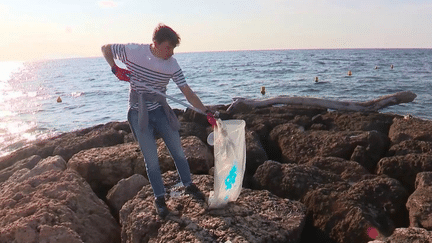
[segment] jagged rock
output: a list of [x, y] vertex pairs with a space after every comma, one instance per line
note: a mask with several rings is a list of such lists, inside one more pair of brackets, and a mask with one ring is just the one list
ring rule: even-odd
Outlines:
[[258, 167], [266, 161], [268, 160], [268, 158], [266, 152], [263, 147], [260, 141], [259, 137], [257, 133], [253, 131], [246, 131], [245, 135], [246, 145], [246, 170], [245, 172], [250, 174], [253, 175]]
[[193, 122], [182, 122], [181, 125], [181, 127], [179, 131], [180, 136], [183, 137], [195, 136], [199, 138], [201, 141], [206, 142], [207, 138], [208, 135], [206, 130], [206, 126], [201, 125]]
[[[259, 200], [268, 200], [271, 205], [276, 204], [291, 207], [293, 202], [283, 198], [296, 199], [306, 204], [308, 211], [307, 223], [302, 234], [308, 242], [330, 242], [366, 242], [370, 239], [364, 231], [372, 228], [378, 229], [380, 236], [376, 239], [385, 242], [409, 242], [413, 240], [430, 241], [430, 232], [419, 228], [397, 229], [392, 232], [395, 227], [419, 226], [429, 228], [430, 174], [421, 172], [432, 171], [432, 122], [390, 114], [370, 113], [327, 112], [323, 109], [301, 109], [289, 106], [280, 106], [246, 110], [241, 113], [221, 111], [221, 119], [242, 119], [246, 121], [247, 165], [244, 185], [257, 191], [244, 189], [239, 200], [222, 211], [209, 212], [181, 192], [182, 188], [176, 188], [178, 181], [168, 180], [168, 205], [175, 210], [173, 218], [166, 221], [157, 221], [153, 205], [151, 187], [147, 186], [144, 199], [142, 190], [133, 200], [128, 201], [123, 207], [129, 218], [123, 229], [124, 241], [131, 239], [158, 241], [228, 241], [236, 242], [255, 241], [285, 241], [297, 231], [282, 227], [285, 218], [271, 218], [263, 220], [265, 210], [258, 207], [263, 205]], [[65, 162], [58, 157], [48, 163], [41, 161], [34, 167], [39, 155], [42, 159], [59, 153], [67, 159], [80, 153], [83, 160], [96, 158], [92, 165], [80, 165], [100, 198], [105, 197], [106, 192], [121, 179], [139, 173], [146, 177], [144, 162], [141, 152], [131, 133], [128, 122], [114, 122], [64, 134], [57, 137], [41, 141], [0, 158], [0, 242], [57, 242], [95, 242], [83, 240], [84, 228], [97, 231], [96, 235], [108, 233], [98, 228], [100, 222], [92, 219], [98, 218], [86, 209], [76, 209], [76, 201], [71, 201], [75, 194], [93, 194], [86, 183], [72, 170], [65, 170]], [[202, 163], [205, 154], [214, 158], [208, 145], [197, 143], [204, 141], [211, 129], [205, 117], [192, 111], [175, 111], [182, 123], [182, 144], [186, 136], [192, 135], [199, 137], [190, 141], [185, 153], [193, 152], [189, 160], [192, 173], [206, 173], [212, 164]], [[34, 204], [26, 193], [51, 183], [56, 183], [59, 193], [53, 194], [48, 188], [44, 195], [54, 195], [50, 202], [42, 201], [41, 206]], [[165, 150], [166, 156], [160, 156], [161, 171], [174, 170], [167, 173], [177, 176], [174, 164], [163, 143], [159, 141], [159, 151]], [[198, 184], [207, 194], [213, 185], [205, 176], [193, 175]], [[71, 188], [81, 183], [88, 187], [77, 192]], [[76, 226], [81, 219], [94, 220], [82, 226]], [[3, 223], [3, 219], [13, 218], [17, 223]], [[409, 200], [400, 183], [412, 194]], [[30, 209], [25, 209], [23, 198], [27, 200]], [[113, 195], [114, 199], [122, 200], [121, 205], [126, 199]], [[195, 153], [197, 146], [206, 152]], [[51, 170], [50, 174], [38, 175], [46, 170]], [[119, 205], [111, 212], [116, 216]], [[42, 208], [37, 213], [33, 213], [33, 208]], [[81, 201], [78, 205], [87, 205], [87, 201]], [[69, 206], [57, 206], [59, 201]], [[10, 211], [24, 208], [24, 212]], [[132, 144], [117, 145], [128, 141]], [[282, 208], [279, 212], [283, 213], [288, 209]], [[73, 215], [79, 212], [79, 220]], [[29, 224], [20, 223], [25, 219]], [[257, 209], [251, 210], [253, 203]]]
[[371, 174], [362, 166], [358, 163], [354, 161], [348, 161], [341, 158], [333, 157], [315, 157], [304, 165], [314, 166], [322, 170], [334, 173], [340, 176], [341, 178], [349, 183], [354, 183], [366, 179], [376, 176]]
[[421, 172], [417, 174], [415, 184], [415, 188], [418, 189], [422, 188], [423, 187], [432, 187], [432, 172]]
[[399, 224], [401, 220], [405, 220], [404, 215], [406, 210], [404, 206], [409, 195], [407, 191], [399, 181], [383, 175], [381, 176], [376, 176], [360, 181], [350, 187], [347, 197], [350, 200], [354, 200], [364, 206], [370, 207], [371, 205], [380, 211], [384, 211], [386, 215], [395, 223]]
[[[158, 220], [153, 204], [154, 197], [150, 186], [145, 186], [134, 199], [127, 202], [120, 211], [120, 222], [122, 226], [122, 242], [228, 242], [299, 242], [301, 232], [305, 222], [305, 208], [301, 203], [276, 197], [267, 191], [253, 191], [249, 189], [243, 189], [237, 201], [229, 204], [224, 208], [215, 210], [206, 210], [205, 205], [196, 201], [189, 196], [179, 192], [183, 189], [174, 186], [179, 182], [176, 172], [169, 171], [163, 175], [167, 190], [167, 205], [174, 211], [164, 220]], [[208, 175], [194, 175], [193, 180], [202, 191], [208, 195], [213, 186], [213, 178]]]
[[90, 129], [92, 130], [84, 130], [77, 132], [69, 134], [56, 143], [56, 146], [53, 152], [53, 155], [60, 155], [67, 161], [75, 154], [79, 152], [84, 150], [93, 148], [113, 146], [124, 142], [124, 137], [122, 133], [114, 129], [110, 129], [109, 126], [101, 126], [101, 127]]
[[180, 120], [183, 122], [193, 122], [202, 126], [210, 126], [205, 115], [198, 113], [195, 111], [191, 109], [187, 108], [183, 114], [182, 115]]
[[138, 174], [134, 174], [134, 175], [128, 178], [120, 180], [114, 187], [110, 189], [107, 195], [107, 200], [109, 205], [113, 210], [116, 216], [118, 216], [119, 211], [126, 202], [131, 199], [141, 190], [143, 186], [150, 184], [148, 180], [142, 175]]
[[23, 160], [30, 157], [34, 155], [37, 155], [41, 157], [41, 158], [45, 158], [52, 155], [53, 149], [54, 151], [54, 146], [41, 146], [35, 145], [33, 144], [20, 149], [5, 156], [0, 158], [0, 170], [2, 170], [13, 165], [15, 163], [21, 160]]
[[17, 162], [10, 166], [2, 170], [0, 170], [0, 184], [8, 179], [12, 174], [21, 169], [28, 168], [26, 169], [31, 169], [42, 159], [41, 157], [37, 155], [34, 155], [32, 156]]
[[372, 130], [374, 131], [369, 131], [360, 135], [362, 141], [357, 141], [358, 144], [351, 155], [350, 160], [357, 162], [371, 172], [375, 170], [376, 165], [381, 158], [385, 155], [390, 143], [389, 138], [382, 133]]
[[[214, 157], [207, 145], [202, 142], [198, 137], [192, 136], [181, 138], [181, 142], [187, 161], [188, 161], [191, 173], [195, 174], [199, 174], [208, 173], [209, 169], [214, 166]], [[162, 139], [157, 140], [159, 163], [161, 168], [161, 172], [163, 173], [169, 170], [176, 170], [173, 159], [170, 154], [168, 149]]]
[[109, 123], [67, 133], [31, 144], [8, 155], [0, 158], [0, 170], [5, 168], [20, 160], [27, 158], [33, 155], [38, 155], [42, 158], [44, 158], [55, 155], [60, 155], [67, 161], [76, 153], [83, 150], [98, 147], [112, 146], [124, 142], [124, 135], [126, 131], [119, 129], [127, 129], [130, 133], [130, 128], [128, 128], [128, 123], [124, 122], [111, 122]]
[[393, 144], [397, 144], [403, 141], [408, 140], [412, 140], [427, 141], [432, 142], [432, 121], [427, 120], [423, 120], [416, 118], [395, 118], [390, 128], [389, 133], [389, 137], [392, 143]]
[[371, 240], [368, 231], [375, 228], [379, 234], [386, 236], [390, 236], [395, 228], [392, 217], [399, 214], [402, 209], [403, 203], [407, 196], [406, 191], [398, 181], [387, 177], [377, 177], [375, 178], [361, 181], [351, 186], [344, 182], [331, 183], [323, 185], [314, 190], [310, 190], [302, 200], [308, 209], [308, 214], [312, 218], [313, 224], [316, 227], [332, 240], [339, 243], [364, 242]]
[[104, 197], [109, 189], [110, 189], [122, 179], [127, 178], [135, 174], [141, 174], [146, 176], [146, 172], [145, 168], [144, 159], [137, 143], [128, 143], [115, 146], [98, 148], [93, 148], [88, 150], [84, 150], [74, 155], [68, 162], [68, 167], [76, 171], [89, 183], [91, 187], [100, 197]]
[[376, 173], [379, 175], [383, 174], [387, 175], [392, 178], [399, 180], [410, 192], [414, 192], [414, 186], [417, 173], [427, 171], [432, 171], [432, 154], [409, 154], [402, 156], [384, 157], [378, 162], [377, 169]]
[[319, 186], [320, 185], [328, 183], [333, 183], [341, 180], [340, 176], [317, 168], [313, 166], [290, 164], [284, 164], [274, 161], [267, 161], [258, 168], [254, 176], [254, 178], [262, 189], [268, 190], [278, 196], [295, 200], [299, 200], [310, 190]]
[[281, 107], [270, 107], [259, 109], [254, 110], [249, 113], [234, 114], [232, 118], [246, 121], [246, 126], [249, 130], [254, 131], [259, 135], [261, 140], [268, 140], [268, 136], [271, 130], [278, 125], [286, 123], [293, 119], [296, 115], [290, 110], [288, 110], [286, 106]]
[[382, 237], [378, 240], [370, 241], [367, 243], [424, 243], [422, 242], [427, 243], [432, 242], [432, 232], [425, 230], [427, 229], [411, 227], [409, 228], [396, 228], [392, 236], [386, 238]]
[[88, 184], [73, 170], [66, 170], [66, 163], [59, 155], [42, 160], [32, 169], [25, 168], [16, 172], [6, 181], [0, 185], [0, 242], [15, 242], [19, 243], [46, 242], [94, 242], [115, 243], [120, 241], [120, 228], [109, 212], [108, 208], [92, 191]]
[[[336, 158], [316, 158], [309, 163], [301, 165], [289, 164], [283, 164], [271, 161], [267, 161], [259, 167], [254, 177], [264, 188], [281, 197], [299, 200], [304, 202], [313, 221], [313, 226], [323, 232], [336, 242], [364, 242], [370, 239], [366, 232], [369, 227], [376, 227], [383, 235], [390, 235], [395, 227], [393, 219], [403, 211], [403, 205], [408, 195], [405, 189], [397, 180], [383, 176], [379, 177], [368, 175], [367, 171], [363, 170], [364, 179], [355, 182], [357, 170], [349, 172], [348, 165], [341, 161], [337, 164], [325, 163], [331, 161], [336, 162]], [[340, 176], [345, 176], [348, 181], [343, 180]], [[319, 166], [324, 170], [319, 169], [311, 164]], [[334, 171], [334, 173], [324, 171]]]
[[410, 227], [419, 227], [424, 228], [428, 230], [432, 230], [432, 172], [423, 172], [417, 174], [416, 183], [416, 189], [413, 194], [410, 195], [408, 200], [406, 206], [409, 211]]
[[303, 128], [289, 123], [275, 127], [270, 134], [270, 144], [277, 144], [281, 152], [281, 162], [286, 163], [306, 163], [315, 156], [330, 157], [339, 157], [348, 160], [350, 160], [356, 147], [362, 145], [365, 149], [362, 157], [367, 159], [361, 159], [357, 162], [365, 161], [364, 167], [368, 169], [374, 168], [379, 159], [385, 154], [388, 147], [388, 141], [383, 134], [375, 131], [366, 132], [346, 131], [341, 132], [319, 131], [303, 131]]
[[426, 141], [410, 140], [406, 140], [401, 142], [390, 147], [390, 148], [387, 154], [387, 157], [403, 155], [411, 154], [418, 153], [416, 154], [427, 153], [432, 153], [432, 142]]
[[377, 131], [386, 135], [387, 135], [395, 117], [401, 117], [401, 116], [390, 114], [385, 114], [374, 112], [339, 112], [330, 112], [323, 114], [319, 122], [327, 126], [330, 130], [335, 131]]

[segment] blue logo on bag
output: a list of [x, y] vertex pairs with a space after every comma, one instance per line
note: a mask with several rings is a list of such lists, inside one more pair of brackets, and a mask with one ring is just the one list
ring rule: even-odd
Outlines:
[[234, 164], [225, 180], [226, 190], [230, 190], [235, 182], [237, 175], [237, 163], [238, 162], [234, 161]]

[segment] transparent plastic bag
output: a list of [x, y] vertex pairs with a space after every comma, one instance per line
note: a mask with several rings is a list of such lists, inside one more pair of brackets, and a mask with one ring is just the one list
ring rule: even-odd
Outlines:
[[214, 191], [210, 192], [209, 201], [209, 208], [219, 208], [224, 206], [229, 202], [236, 201], [241, 191], [245, 168], [246, 158], [245, 121], [241, 120], [229, 120], [223, 121], [218, 118], [214, 133], [214, 152], [215, 160], [214, 183]]

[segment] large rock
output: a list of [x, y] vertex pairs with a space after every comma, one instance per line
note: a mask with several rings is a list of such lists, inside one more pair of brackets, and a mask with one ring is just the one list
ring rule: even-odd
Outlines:
[[317, 123], [321, 123], [325, 125], [329, 130], [334, 131], [374, 131], [374, 130], [387, 135], [395, 117], [399, 117], [401, 116], [390, 114], [384, 114], [376, 112], [339, 112], [330, 112], [323, 114], [321, 118]]
[[193, 122], [181, 122], [181, 127], [179, 131], [180, 136], [183, 137], [195, 136], [199, 138], [201, 141], [206, 142], [208, 134], [207, 133], [206, 126], [201, 125]]
[[366, 242], [372, 239], [369, 233], [371, 229], [375, 229], [380, 235], [387, 236], [391, 235], [395, 227], [393, 217], [400, 214], [407, 196], [406, 191], [398, 181], [387, 177], [376, 177], [376, 178], [359, 182], [352, 186], [342, 182], [323, 185], [314, 190], [309, 191], [302, 200], [308, 209], [308, 214], [312, 219], [313, 226], [317, 228], [332, 240], [339, 243]]
[[[214, 210], [206, 210], [205, 205], [196, 201], [189, 196], [179, 193], [181, 189], [174, 186], [179, 182], [176, 172], [168, 172], [163, 175], [167, 190], [167, 204], [174, 212], [162, 221], [158, 219], [153, 205], [154, 197], [150, 186], [145, 186], [134, 199], [127, 202], [120, 211], [120, 222], [122, 226], [122, 242], [254, 242], [299, 242], [301, 232], [305, 222], [305, 208], [301, 203], [276, 197], [267, 191], [253, 191], [249, 189], [243, 189], [237, 201], [229, 204], [225, 208]], [[201, 190], [208, 195], [213, 186], [213, 178], [208, 175], [194, 175], [193, 179]]]
[[143, 157], [139, 147], [136, 143], [129, 143], [115, 146], [89, 149], [90, 150], [84, 150], [74, 155], [68, 162], [68, 167], [76, 171], [89, 183], [91, 187], [99, 196], [104, 197], [108, 191], [122, 179], [127, 178], [135, 174], [141, 174], [147, 176]]
[[296, 127], [289, 123], [275, 127], [271, 132], [270, 137], [271, 143], [278, 145], [282, 153], [281, 162], [286, 163], [305, 163], [315, 156], [330, 157], [339, 157], [348, 160], [357, 158], [352, 158], [353, 152], [359, 145], [365, 149], [359, 158], [365, 158], [358, 161], [366, 168], [370, 170], [374, 168], [379, 159], [386, 153], [388, 146], [388, 141], [384, 134], [374, 131], [365, 132], [359, 131], [344, 131], [340, 132], [320, 131], [305, 131], [300, 127]]
[[246, 126], [249, 130], [255, 131], [260, 137], [261, 141], [267, 141], [271, 130], [277, 126], [291, 121], [293, 123], [298, 124], [301, 126], [308, 127], [312, 121], [312, 117], [325, 112], [327, 109], [317, 108], [310, 107], [312, 108], [293, 106], [276, 106], [272, 107], [263, 107], [263, 108], [247, 110], [236, 114], [233, 112], [233, 118], [238, 119], [245, 120]]
[[110, 189], [107, 195], [107, 201], [109, 205], [112, 209], [115, 215], [118, 216], [119, 211], [126, 202], [131, 199], [141, 190], [143, 186], [150, 184], [148, 180], [142, 175], [138, 174], [134, 174], [134, 175], [128, 178], [120, 180], [114, 187]]
[[432, 154], [432, 142], [426, 141], [410, 140], [406, 140], [401, 142], [390, 147], [390, 148], [387, 154], [388, 157], [393, 156], [405, 155], [410, 154], [415, 154], [413, 153], [419, 154], [424, 153], [428, 153]]
[[397, 144], [403, 141], [408, 140], [412, 140], [427, 141], [432, 142], [432, 121], [427, 120], [423, 120], [416, 118], [408, 118], [410, 119], [402, 118], [395, 118], [391, 127], [389, 131], [389, 137], [392, 143], [393, 144]]
[[351, 242], [365, 242], [370, 239], [367, 233], [368, 228], [376, 228], [382, 234], [387, 236], [391, 234], [395, 227], [395, 221], [403, 212], [405, 203], [408, 195], [405, 189], [397, 180], [384, 176], [378, 177], [370, 174], [358, 164], [353, 169], [349, 168], [357, 163], [334, 158], [315, 158], [308, 163], [300, 165], [292, 164], [283, 164], [272, 161], [266, 161], [256, 172], [254, 177], [263, 188], [283, 198], [288, 198], [302, 201], [307, 206], [309, 216], [312, 221], [312, 226], [325, 233], [330, 239], [340, 243]]
[[385, 157], [380, 160], [378, 164], [376, 173], [379, 175], [383, 174], [387, 175], [392, 178], [399, 180], [410, 192], [414, 191], [414, 186], [417, 173], [427, 171], [432, 171], [432, 154], [406, 154], [408, 155], [401, 156]]
[[284, 164], [274, 161], [267, 161], [258, 168], [254, 176], [254, 178], [262, 189], [268, 190], [279, 197], [288, 198], [292, 200], [299, 200], [309, 191], [323, 184], [333, 183], [341, 180], [340, 176], [317, 168], [313, 166], [290, 164]]
[[253, 131], [246, 131], [245, 135], [246, 145], [246, 170], [245, 172], [250, 174], [253, 175], [258, 167], [266, 161], [268, 160], [267, 154], [262, 145], [259, 137], [257, 133]]
[[333, 157], [315, 157], [304, 165], [312, 166], [316, 167], [322, 170], [334, 173], [340, 176], [341, 178], [349, 183], [354, 183], [366, 179], [376, 176], [371, 174], [362, 166], [358, 163], [354, 161], [348, 161], [341, 158]]
[[[181, 143], [184, 153], [189, 164], [190, 169], [191, 173], [196, 174], [207, 174], [210, 168], [214, 166], [214, 157], [208, 146], [197, 137], [192, 136], [181, 138]], [[176, 170], [173, 159], [170, 154], [168, 149], [162, 139], [157, 140], [159, 163], [161, 168], [161, 172], [163, 173], [169, 170]]]
[[0, 185], [0, 242], [32, 243], [41, 242], [74, 242], [115, 243], [120, 241], [120, 229], [117, 223], [110, 213], [108, 208], [92, 191], [88, 184], [74, 170], [66, 170], [66, 163], [61, 157], [57, 156], [42, 160], [32, 169], [25, 168], [16, 172], [6, 181]]
[[31, 169], [43, 158], [39, 157], [41, 156], [36, 155], [32, 156], [17, 162], [10, 166], [2, 170], [0, 170], [0, 184], [8, 179], [11, 175], [17, 171], [25, 168], [30, 169]]
[[67, 133], [31, 144], [8, 155], [0, 158], [0, 170], [10, 166], [14, 163], [34, 155], [39, 155], [42, 159], [54, 155], [61, 155], [67, 162], [72, 156], [72, 155], [82, 150], [98, 147], [103, 147], [116, 145], [124, 142], [124, 136], [128, 133], [130, 133], [130, 129], [127, 122], [111, 122], [109, 123]]
[[113, 146], [124, 142], [124, 135], [122, 132], [118, 131], [107, 125], [103, 126], [101, 125], [91, 129], [87, 129], [80, 131], [68, 134], [60, 140], [61, 141], [56, 142], [56, 146], [53, 152], [53, 155], [60, 155], [67, 161], [75, 154], [81, 151], [93, 148]]
[[428, 230], [432, 230], [432, 172], [423, 172], [417, 174], [416, 183], [416, 189], [413, 194], [411, 194], [407, 202], [406, 206], [409, 211], [410, 227], [419, 227], [424, 228]]
[[408, 227], [410, 228], [399, 228], [395, 229], [394, 233], [389, 237], [379, 237], [379, 239], [377, 240], [367, 242], [369, 243], [427, 243], [432, 242], [432, 232], [425, 230], [427, 229], [412, 227]]

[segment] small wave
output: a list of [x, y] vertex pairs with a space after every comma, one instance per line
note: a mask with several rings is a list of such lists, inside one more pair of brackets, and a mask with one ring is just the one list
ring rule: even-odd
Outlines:
[[71, 96], [77, 98], [75, 97], [79, 97], [85, 94], [84, 92], [73, 92], [72, 91]]

